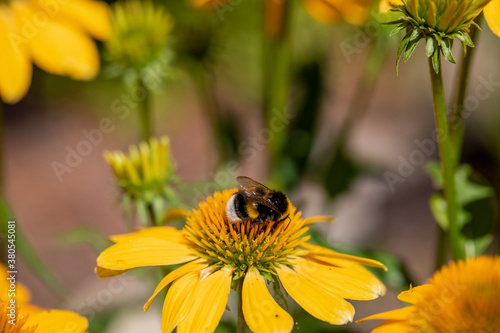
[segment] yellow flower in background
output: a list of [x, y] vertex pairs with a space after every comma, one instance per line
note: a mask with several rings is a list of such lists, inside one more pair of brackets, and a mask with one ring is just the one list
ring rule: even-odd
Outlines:
[[177, 326], [177, 332], [214, 332], [226, 307], [231, 286], [242, 283], [242, 308], [246, 323], [253, 332], [291, 332], [294, 320], [273, 298], [266, 287], [266, 279], [272, 282], [279, 290], [280, 282], [286, 291], [299, 305], [316, 318], [338, 326], [353, 320], [354, 307], [344, 299], [363, 300], [372, 300], [385, 293], [385, 287], [372, 273], [361, 265], [366, 265], [385, 269], [385, 265], [373, 260], [347, 255], [319, 246], [307, 243], [309, 236], [304, 236], [308, 229], [307, 224], [323, 221], [328, 217], [303, 218], [292, 205], [289, 217], [282, 221], [251, 225], [251, 220], [233, 224], [229, 223], [226, 214], [227, 201], [238, 191], [234, 189], [216, 193], [190, 214], [183, 230], [165, 226], [142, 229], [136, 232], [110, 237], [116, 243], [98, 255], [96, 271], [100, 277], [114, 276], [136, 267], [184, 264], [164, 277], [144, 307], [148, 309], [155, 296], [170, 283], [163, 307], [162, 332], [172, 332]]
[[[484, 8], [484, 15], [487, 22], [490, 28], [496, 35], [500, 37], [500, 0], [491, 0]], [[388, 12], [392, 8], [399, 5], [403, 5], [403, 0], [381, 0], [379, 6], [379, 10], [384, 13]]]
[[[2, 264], [0, 264], [0, 332], [5, 333], [53, 333], [57, 332], [76, 333], [80, 333], [85, 332], [88, 327], [88, 323], [87, 319], [71, 311], [48, 309], [44, 309], [36, 306], [29, 303], [30, 297], [29, 290], [19, 282], [15, 281], [15, 288], [12, 287], [7, 268]], [[15, 303], [12, 303], [13, 295], [13, 290], [15, 290]], [[16, 304], [14, 310], [12, 304]]]
[[89, 0], [50, 1], [22, 0], [0, 1], [0, 98], [6, 103], [16, 103], [25, 95], [31, 83], [32, 71], [32, 63], [52, 74], [68, 76], [73, 79], [82, 80], [89, 80], [95, 77], [99, 70], [99, 56], [97, 48], [90, 35], [97, 39], [104, 39], [108, 37], [110, 29], [109, 24], [109, 9], [105, 2]]
[[170, 185], [175, 179], [175, 165], [170, 153], [170, 142], [167, 136], [160, 139], [151, 138], [149, 142], [142, 142], [137, 146], [134, 145], [130, 146], [128, 155], [121, 151], [108, 151], [104, 152], [104, 158], [112, 168], [116, 184], [120, 189], [123, 195], [123, 202], [126, 212], [130, 214], [129, 210], [131, 203], [135, 204], [139, 216], [144, 224], [147, 225], [148, 217], [148, 209], [154, 213], [156, 223], [160, 221], [165, 209], [163, 197], [174, 201], [174, 197]]
[[479, 258], [455, 262], [435, 273], [428, 284], [413, 288], [399, 294], [398, 299], [412, 305], [407, 307], [378, 314], [365, 318], [357, 323], [368, 320], [383, 319], [388, 319], [371, 332], [382, 333], [386, 332], [411, 333], [423, 332], [430, 333], [453, 333], [460, 332], [477, 333], [498, 332], [500, 325], [500, 258], [484, 256]]
[[109, 61], [118, 64], [125, 69], [135, 68], [140, 69], [157, 60], [165, 51], [168, 41], [167, 37], [173, 26], [173, 21], [170, 15], [160, 6], [155, 5], [152, 1], [129, 0], [115, 3], [112, 13], [112, 30], [110, 38], [106, 41], [106, 55]]

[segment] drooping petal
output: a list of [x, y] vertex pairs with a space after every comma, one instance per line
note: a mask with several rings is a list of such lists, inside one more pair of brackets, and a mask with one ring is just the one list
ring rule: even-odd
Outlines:
[[226, 266], [205, 278], [198, 285], [194, 301], [186, 318], [178, 325], [177, 332], [182, 333], [201, 332], [210, 333], [214, 331], [218, 324], [226, 306], [230, 290], [232, 272], [232, 268]]
[[384, 284], [371, 273], [363, 267], [359, 267], [355, 270], [350, 268], [346, 268], [328, 265], [324, 265], [308, 260], [299, 257], [293, 260], [292, 264], [296, 272], [318, 285], [328, 290], [332, 293], [343, 298], [358, 300], [372, 300], [386, 293]]
[[32, 22], [34, 17], [41, 12], [36, 5], [30, 6], [30, 3], [16, 2], [14, 7], [18, 22], [31, 22], [31, 28], [27, 25], [22, 27], [24, 28], [23, 36], [27, 42], [27, 48], [30, 56], [35, 64], [47, 72], [58, 75], [65, 75], [77, 80], [89, 80], [94, 78], [97, 74], [99, 70], [99, 55], [95, 44], [90, 37], [89, 37], [80, 30], [64, 20], [57, 20], [57, 16], [51, 19], [47, 14], [41, 24], [36, 25]]
[[61, 6], [60, 7], [60, 15], [66, 17], [80, 26], [86, 31], [90, 33], [96, 39], [104, 40], [108, 38], [111, 32], [110, 15], [110, 10], [107, 4], [103, 1], [81, 0], [73, 0]]
[[313, 283], [309, 279], [305, 278], [286, 266], [282, 265], [277, 270], [278, 275], [286, 291], [299, 305], [316, 318], [327, 322], [331, 324], [340, 325], [345, 324], [351, 321], [354, 315], [354, 309], [352, 305], [343, 299], [318, 286]]
[[203, 259], [199, 259], [188, 263], [182, 266], [171, 272], [162, 279], [156, 288], [153, 294], [144, 305], [144, 311], [148, 310], [150, 305], [158, 293], [169, 284], [184, 275], [191, 272], [198, 272], [206, 268], [208, 265]]
[[403, 4], [402, 0], [381, 0], [379, 4], [379, 11], [382, 13], [386, 13], [390, 11], [393, 7], [393, 5], [401, 5]]
[[251, 267], [245, 276], [242, 293], [242, 305], [244, 317], [247, 324], [251, 331], [255, 333], [292, 332], [294, 322], [292, 317], [277, 304], [267, 289], [264, 279], [256, 268]]
[[484, 15], [487, 22], [490, 28], [496, 35], [500, 37], [500, 0], [492, 0], [489, 4], [485, 6], [484, 11]]
[[349, 255], [337, 252], [327, 248], [309, 243], [304, 243], [302, 246], [310, 250], [307, 256], [313, 257], [330, 264], [342, 266], [342, 267], [357, 266], [356, 264], [361, 264], [367, 266], [379, 268], [384, 269], [382, 270], [387, 271], [387, 268], [381, 263], [375, 260], [370, 259], [366, 258]]
[[88, 322], [86, 318], [81, 316], [74, 312], [61, 310], [49, 310], [30, 315], [25, 325], [28, 327], [30, 326], [37, 325], [36, 333], [53, 333], [57, 332], [74, 333], [83, 333], [88, 327]]
[[369, 320], [385, 319], [396, 320], [406, 320], [410, 317], [414, 310], [414, 306], [407, 306], [409, 307], [404, 307], [399, 309], [388, 311], [380, 313], [364, 318], [355, 322], [359, 324]]
[[193, 303], [196, 292], [196, 288], [199, 282], [200, 275], [200, 271], [195, 271], [186, 274], [176, 280], [169, 289], [164, 302], [162, 318], [162, 333], [171, 333], [175, 328], [187, 315]]
[[107, 269], [100, 267], [96, 267], [94, 270], [95, 273], [97, 273], [99, 278], [107, 278], [117, 276], [125, 273], [130, 270], [117, 270]]
[[110, 236], [111, 240], [116, 243], [124, 241], [131, 239], [135, 239], [139, 238], [150, 237], [160, 238], [169, 241], [179, 243], [186, 243], [183, 232], [173, 227], [161, 226], [153, 227], [143, 228], [131, 233]]
[[407, 303], [414, 304], [424, 299], [425, 299], [425, 294], [426, 294], [435, 290], [436, 289], [433, 285], [427, 284], [425, 285], [418, 286], [416, 287], [412, 287], [408, 290], [402, 292], [396, 297], [400, 300]]
[[97, 259], [97, 266], [102, 268], [116, 270], [125, 270], [138, 267], [168, 265], [179, 264], [199, 258], [193, 254], [187, 246], [157, 238], [149, 237], [144, 238], [130, 239], [126, 241], [115, 244], [111, 246], [102, 252]]
[[11, 9], [4, 6], [0, 6], [0, 96], [1, 100], [9, 104], [17, 103], [27, 92], [31, 82], [32, 72], [32, 66], [26, 48], [26, 39], [21, 36], [17, 29], [17, 26]]

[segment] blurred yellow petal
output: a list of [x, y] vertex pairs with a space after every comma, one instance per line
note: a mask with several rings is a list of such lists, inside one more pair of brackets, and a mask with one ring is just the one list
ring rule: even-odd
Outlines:
[[429, 284], [425, 284], [427, 285], [416, 286], [418, 287], [412, 287], [408, 290], [402, 292], [396, 297], [400, 300], [407, 303], [414, 304], [424, 299], [425, 299], [425, 294], [431, 292], [435, 289], [435, 287]]
[[173, 281], [188, 273], [195, 271], [200, 271], [207, 267], [208, 265], [203, 259], [199, 259], [192, 262], [186, 264], [182, 266], [171, 272], [162, 279], [156, 288], [152, 296], [148, 300], [144, 306], [144, 311], [148, 310], [150, 305], [158, 293], [165, 287]]
[[369, 320], [385, 319], [396, 320], [407, 320], [411, 315], [413, 313], [414, 307], [411, 306], [398, 309], [380, 313], [364, 318], [355, 322], [359, 324]]
[[[0, 300], [5, 300], [9, 299], [8, 292], [9, 294], [10, 284], [11, 280], [7, 280], [11, 275], [6, 272], [8, 271], [7, 266], [0, 262]], [[16, 282], [16, 298], [17, 302], [21, 305], [24, 303], [28, 303], [31, 297], [31, 294], [28, 288], [18, 281], [17, 278], [13, 280]]]
[[385, 294], [385, 285], [370, 272], [362, 267], [360, 267], [356, 270], [349, 268], [338, 267], [329, 265], [324, 265], [300, 258], [296, 258], [291, 262], [296, 272], [321, 287], [328, 290], [332, 293], [343, 298], [358, 300], [371, 300]]
[[393, 7], [393, 5], [401, 5], [403, 4], [402, 0], [380, 0], [379, 7], [379, 11], [382, 13], [386, 13], [390, 11]]
[[184, 245], [157, 238], [147, 237], [143, 238], [132, 239], [113, 245], [102, 252], [97, 259], [97, 266], [105, 269], [124, 270], [138, 267], [167, 265], [179, 264], [199, 258], [191, 252], [189, 248]]
[[186, 333], [199, 332], [210, 333], [215, 330], [225, 309], [229, 295], [232, 278], [232, 268], [226, 266], [205, 278], [198, 284], [194, 301], [187, 316], [179, 325], [177, 329], [177, 333]]
[[116, 243], [126, 241], [131, 239], [135, 239], [147, 237], [151, 237], [158, 238], [169, 241], [177, 243], [182, 243], [186, 242], [183, 231], [177, 229], [172, 227], [161, 226], [157, 227], [153, 227], [143, 228], [135, 232], [110, 236], [111, 240]]
[[18, 22], [28, 22], [23, 27], [23, 36], [26, 40], [29, 54], [35, 64], [49, 73], [68, 76], [73, 79], [84, 80], [89, 80], [94, 78], [97, 74], [99, 70], [99, 56], [97, 48], [92, 39], [79, 30], [63, 20], [56, 20], [57, 16], [53, 19], [46, 16], [43, 22], [35, 26], [33, 22], [33, 17], [40, 13], [40, 9], [36, 5], [30, 6], [22, 2], [16, 2], [15, 10]]
[[38, 325], [35, 333], [55, 333], [59, 332], [70, 333], [79, 333], [84, 332], [88, 327], [88, 323], [87, 319], [71, 311], [57, 310], [49, 310], [30, 315], [27, 321], [26, 326]]
[[32, 67], [27, 52], [24, 38], [18, 32], [12, 9], [0, 5], [0, 93], [0, 97], [4, 102], [13, 104], [19, 101], [27, 92], [31, 82], [32, 72]]
[[303, 5], [305, 10], [312, 18], [321, 23], [327, 24], [339, 21], [341, 19], [339, 11], [334, 7], [324, 0], [304, 0]]
[[500, 0], [492, 0], [484, 9], [484, 15], [487, 22], [490, 28], [496, 35], [500, 37]]
[[289, 295], [303, 308], [313, 316], [319, 319], [335, 325], [342, 325], [352, 321], [354, 314], [354, 309], [352, 305], [343, 299], [331, 293], [327, 290], [317, 285], [312, 281], [298, 274], [293, 270], [283, 265], [276, 269], [283, 286]]
[[197, 285], [198, 285], [200, 275], [199, 272], [191, 272], [186, 274], [175, 281], [169, 289], [164, 302], [162, 318], [162, 333], [171, 333], [175, 328], [187, 315], [193, 303]]
[[189, 2], [193, 7], [198, 8], [204, 7], [213, 6], [216, 4], [223, 6], [225, 5], [226, 0], [224, 0], [217, 2], [217, 0], [189, 0]]
[[277, 304], [267, 289], [264, 279], [256, 268], [251, 267], [245, 276], [242, 293], [242, 305], [244, 317], [247, 324], [251, 331], [257, 333], [270, 333], [291, 332], [293, 328], [293, 318]]
[[61, 15], [68, 18], [73, 22], [79, 25], [86, 31], [91, 34], [94, 38], [102, 40], [107, 39], [110, 35], [111, 30], [110, 17], [110, 10], [107, 4], [103, 1], [81, 0], [73, 0], [63, 5], [60, 8]]
[[334, 221], [334, 217], [326, 215], [321, 215], [319, 216], [315, 216], [304, 218], [304, 225], [307, 225], [315, 223], [322, 223], [332, 222]]

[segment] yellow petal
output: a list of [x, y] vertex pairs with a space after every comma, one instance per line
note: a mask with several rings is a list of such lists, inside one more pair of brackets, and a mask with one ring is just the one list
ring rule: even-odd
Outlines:
[[414, 308], [413, 306], [410, 306], [398, 309], [380, 313], [370, 316], [367, 317], [357, 321], [355, 322], [359, 324], [369, 320], [386, 319], [403, 321], [409, 319], [412, 314], [413, 314]]
[[114, 235], [109, 238], [116, 243], [125, 241], [131, 239], [135, 239], [147, 237], [153, 237], [158, 238], [177, 243], [186, 243], [184, 236], [184, 232], [175, 228], [171, 227], [160, 226], [158, 227], [152, 227], [140, 229], [138, 231], [126, 234]]
[[496, 35], [500, 37], [500, 0], [492, 0], [489, 4], [485, 6], [484, 11], [484, 15], [487, 22], [490, 28]]
[[97, 259], [97, 266], [102, 268], [114, 270], [125, 270], [137, 267], [169, 265], [178, 264], [193, 260], [198, 258], [185, 245], [172, 242], [157, 238], [149, 237], [132, 239], [112, 245], [101, 253]]
[[411, 333], [415, 332], [415, 327], [412, 327], [407, 321], [403, 322], [389, 320], [382, 323], [370, 332], [373, 333]]
[[190, 272], [196, 271], [198, 272], [202, 270], [208, 266], [208, 265], [203, 259], [199, 259], [192, 262], [186, 264], [182, 266], [171, 272], [162, 279], [156, 288], [153, 294], [144, 305], [144, 311], [148, 310], [150, 305], [158, 293], [165, 287], [173, 281], [186, 274]]
[[182, 333], [200, 332], [209, 333], [213, 332], [217, 326], [224, 311], [226, 306], [230, 290], [232, 273], [232, 268], [228, 267], [224, 267], [202, 280], [198, 285], [194, 301], [188, 314], [184, 320], [178, 325], [177, 332]]
[[113, 270], [107, 269], [100, 267], [96, 267], [94, 271], [97, 273], [99, 278], [107, 278], [120, 275], [130, 270]]
[[[42, 24], [36, 25], [23, 25], [23, 36], [27, 41], [27, 46], [29, 53], [35, 64], [44, 70], [50, 73], [60, 75], [66, 75], [74, 79], [83, 80], [89, 80], [95, 77], [99, 70], [99, 57], [97, 48], [91, 38], [69, 23], [45, 16], [47, 19]], [[15, 2], [15, 11], [19, 22], [32, 22], [34, 17], [41, 12], [35, 6], [31, 7], [23, 2]]]
[[16, 300], [20, 306], [24, 303], [28, 303], [31, 298], [31, 294], [28, 288], [18, 281], [17, 276], [14, 280], [7, 280], [12, 276], [8, 273], [8, 268], [2, 263], [0, 263], [0, 300], [6, 300], [10, 298], [8, 295], [9, 294], [10, 284], [11, 281], [16, 281]]
[[429, 291], [429, 289], [435, 289], [435, 286], [434, 286], [430, 284], [425, 284], [427, 285], [423, 285], [415, 287], [411, 287], [409, 290], [401, 292], [397, 297], [400, 300], [407, 303], [414, 304], [424, 299], [424, 295], [428, 294], [429, 293], [433, 293], [433, 291]]
[[292, 332], [294, 322], [292, 317], [277, 304], [267, 289], [264, 279], [256, 268], [251, 267], [244, 279], [242, 294], [242, 305], [244, 317], [247, 324], [251, 331], [255, 333]]
[[36, 331], [36, 333], [54, 333], [58, 332], [71, 333], [79, 333], [84, 332], [88, 327], [88, 323], [87, 319], [71, 311], [57, 310], [50, 310], [46, 311], [43, 311], [30, 316], [25, 324], [27, 327], [38, 324]]
[[184, 275], [175, 281], [169, 289], [164, 302], [162, 318], [162, 333], [171, 333], [175, 328], [188, 314], [193, 302], [200, 276], [200, 271], [195, 272], [191, 272]]
[[292, 265], [297, 273], [334, 294], [341, 297], [356, 300], [371, 300], [385, 294], [385, 287], [381, 281], [377, 279], [374, 275], [363, 267], [359, 267], [356, 270], [348, 268], [325, 265], [301, 258], [297, 258], [292, 261]]
[[354, 310], [353, 306], [343, 299], [316, 285], [310, 280], [305, 278], [286, 266], [282, 265], [277, 270], [278, 275], [285, 289], [288, 293], [299, 305], [316, 318], [327, 322], [331, 324], [340, 325], [345, 324], [351, 321], [354, 315]]
[[104, 40], [108, 38], [111, 32], [110, 15], [110, 10], [107, 4], [103, 1], [77, 0], [73, 0], [64, 5], [60, 6], [60, 10], [61, 16], [67, 17], [68, 19], [77, 24], [90, 33], [96, 39]]
[[393, 5], [401, 5], [403, 4], [402, 0], [381, 0], [379, 4], [379, 11], [382, 13], [386, 13], [390, 11], [393, 7]]
[[332, 222], [334, 221], [334, 217], [325, 215], [322, 215], [318, 216], [314, 216], [306, 218], [304, 218], [304, 225], [308, 225], [313, 223], [328, 222]]
[[308, 252], [308, 256], [316, 258], [319, 260], [335, 265], [344, 266], [351, 266], [355, 264], [360, 264], [372, 267], [380, 268], [387, 272], [387, 268], [381, 263], [375, 260], [340, 253], [324, 247], [308, 243], [304, 243], [302, 246], [312, 251]]
[[322, 0], [304, 0], [303, 5], [305, 10], [312, 18], [321, 23], [326, 24], [336, 22], [340, 20], [340, 14], [338, 10], [326, 1]]
[[27, 92], [31, 82], [32, 72], [32, 66], [26, 48], [26, 39], [21, 36], [17, 29], [14, 14], [11, 9], [4, 6], [0, 6], [0, 93], [0, 97], [4, 102], [12, 104], [18, 102]]

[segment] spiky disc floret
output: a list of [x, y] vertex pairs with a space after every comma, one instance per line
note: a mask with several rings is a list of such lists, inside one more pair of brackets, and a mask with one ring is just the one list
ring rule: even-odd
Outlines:
[[432, 57], [432, 62], [435, 72], [439, 74], [439, 57], [441, 52], [450, 63], [455, 63], [451, 50], [452, 45], [454, 38], [458, 38], [461, 42], [466, 53], [467, 47], [475, 47], [469, 36], [470, 26], [472, 23], [479, 28], [473, 19], [480, 13], [483, 7], [491, 0], [403, 0], [403, 4], [395, 6], [392, 11], [398, 12], [403, 15], [397, 20], [386, 24], [399, 24], [391, 33], [391, 36], [399, 31], [406, 30], [406, 34], [402, 40], [398, 50], [396, 66], [396, 72], [398, 72], [398, 65], [403, 52], [405, 63], [413, 53], [421, 39], [426, 39], [426, 51], [427, 57]]
[[217, 193], [212, 197], [208, 198], [206, 202], [200, 203], [200, 208], [189, 217], [184, 228], [186, 237], [198, 256], [207, 260], [216, 266], [231, 266], [234, 270], [234, 280], [244, 276], [248, 269], [252, 266], [258, 269], [261, 274], [269, 279], [273, 280], [272, 276], [276, 274], [276, 267], [282, 264], [289, 264], [288, 259], [301, 253], [300, 245], [307, 241], [311, 237], [303, 235], [309, 230], [305, 225], [300, 213], [292, 206], [289, 217], [282, 221], [257, 224], [252, 224], [250, 220], [239, 223], [231, 224], [227, 219], [225, 206], [229, 199], [238, 190], [234, 189]]

